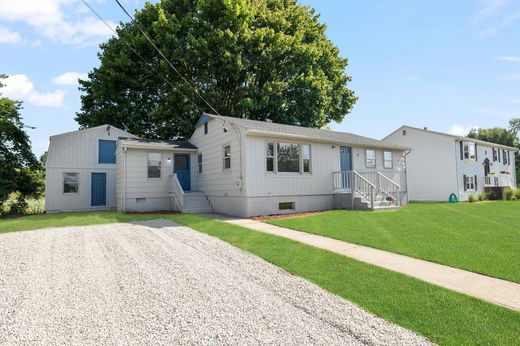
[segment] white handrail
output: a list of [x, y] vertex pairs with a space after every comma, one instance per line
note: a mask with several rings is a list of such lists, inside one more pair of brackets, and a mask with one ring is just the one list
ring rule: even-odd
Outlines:
[[[400, 204], [400, 192], [401, 186], [397, 183], [378, 171], [377, 174], [378, 174], [379, 190], [385, 195], [389, 197], [394, 201], [398, 201], [397, 202], [398, 207]], [[388, 189], [384, 188], [382, 182], [381, 184], [381, 179], [390, 184]], [[396, 193], [396, 196], [393, 196], [392, 193]], [[392, 189], [392, 191], [386, 191], [389, 190]]]
[[[370, 202], [370, 208], [373, 209], [374, 207], [374, 191], [376, 187], [375, 185], [366, 179], [361, 175], [357, 172], [353, 170], [352, 172], [354, 177], [353, 182], [353, 190], [359, 194]], [[354, 194], [352, 194], [353, 199], [352, 200], [352, 205], [354, 208]]]
[[169, 176], [169, 184], [170, 192], [173, 193], [177, 205], [178, 211], [183, 212], [184, 208], [184, 191], [179, 181], [176, 173], [173, 173], [175, 174]]

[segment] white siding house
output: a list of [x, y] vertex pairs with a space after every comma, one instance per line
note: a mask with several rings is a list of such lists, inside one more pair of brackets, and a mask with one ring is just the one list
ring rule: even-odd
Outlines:
[[381, 141], [389, 144], [406, 146], [413, 149], [407, 157], [408, 194], [411, 201], [448, 201], [450, 194], [455, 193], [459, 200], [466, 201], [469, 195], [474, 195], [493, 187], [516, 187], [515, 157], [517, 149], [501, 145], [459, 136], [406, 126], [402, 126]]
[[[407, 202], [406, 159], [409, 149], [353, 134], [204, 114], [199, 120], [189, 142], [142, 140], [112, 127], [109, 135], [105, 126], [52, 137], [48, 165], [48, 211], [103, 209], [117, 209], [122, 212], [159, 211], [172, 210], [187, 212], [216, 212], [243, 217], [344, 208], [349, 209], [370, 209], [396, 208]], [[115, 156], [110, 164], [100, 164], [96, 143], [107, 138], [118, 141], [112, 151]], [[105, 187], [106, 203], [100, 206], [100, 194], [97, 188], [100, 178], [96, 173], [106, 173]], [[63, 178], [65, 172], [78, 173]], [[82, 155], [85, 161], [73, 161]], [[76, 188], [75, 178], [79, 179], [79, 189]], [[68, 138], [66, 142], [60, 138]]]
[[108, 125], [100, 126], [50, 137], [48, 156], [46, 163], [46, 184], [45, 203], [47, 212], [97, 210], [116, 209], [115, 187], [116, 183], [116, 164], [114, 157], [116, 143], [119, 137], [135, 137], [129, 133]]

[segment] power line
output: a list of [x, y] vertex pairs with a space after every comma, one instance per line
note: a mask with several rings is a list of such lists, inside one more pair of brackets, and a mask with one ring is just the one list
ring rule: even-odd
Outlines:
[[147, 35], [143, 28], [125, 8], [120, 2], [119, 0], [115, 0], [119, 6], [124, 12], [138, 27], [140, 31], [143, 35], [150, 43], [154, 48], [161, 56], [170, 66], [194, 91], [196, 95], [204, 101], [207, 106], [211, 108], [211, 109], [215, 114], [220, 115], [218, 111], [201, 95], [198, 92], [194, 85], [183, 76], [175, 67], [170, 61], [155, 44], [151, 38]]
[[201, 111], [203, 112], [205, 111], [186, 95], [180, 91], [179, 91], [177, 87], [175, 86], [150, 63], [135, 49], [125, 39], [119, 35], [115, 29], [92, 7], [84, 0], [81, 1], [113, 32], [120, 38], [122, 42], [126, 44], [131, 50], [135, 54], [146, 64], [159, 76], [177, 92], [190, 102]]

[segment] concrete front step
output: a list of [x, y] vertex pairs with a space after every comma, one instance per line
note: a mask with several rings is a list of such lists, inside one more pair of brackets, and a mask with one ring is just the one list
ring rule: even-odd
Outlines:
[[214, 212], [214, 210], [206, 195], [201, 192], [187, 192], [184, 196], [184, 204], [183, 208], [184, 212], [191, 213], [203, 213]]

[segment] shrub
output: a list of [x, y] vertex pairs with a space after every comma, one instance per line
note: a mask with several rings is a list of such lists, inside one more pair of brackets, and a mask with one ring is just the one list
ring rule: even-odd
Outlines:
[[516, 200], [520, 200], [520, 188], [518, 188], [514, 190], [514, 195], [516, 199]]
[[484, 201], [489, 199], [489, 197], [488, 193], [484, 192], [477, 194], [478, 198], [479, 201]]
[[509, 188], [505, 190], [505, 199], [509, 201], [512, 200], [514, 191], [510, 188]]
[[468, 197], [468, 202], [472, 203], [477, 201], [477, 197], [476, 199], [475, 195], [471, 194]]
[[486, 195], [488, 200], [495, 200], [497, 199], [497, 195], [495, 191], [488, 191], [490, 192], [486, 192]]

